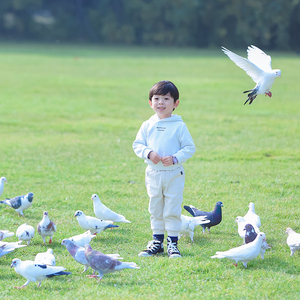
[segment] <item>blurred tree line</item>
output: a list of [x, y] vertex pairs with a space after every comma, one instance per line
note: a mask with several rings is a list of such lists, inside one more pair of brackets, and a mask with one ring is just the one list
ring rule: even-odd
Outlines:
[[0, 5], [0, 36], [2, 40], [12, 39], [17, 40], [74, 42], [88, 42], [118, 44], [211, 47], [223, 45], [227, 47], [243, 48], [250, 44], [254, 44], [265, 49], [292, 50], [300, 51], [300, 0], [1, 0]]

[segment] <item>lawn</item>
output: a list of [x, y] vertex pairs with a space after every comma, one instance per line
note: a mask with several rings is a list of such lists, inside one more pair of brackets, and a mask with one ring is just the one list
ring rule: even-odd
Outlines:
[[[258, 96], [251, 106], [245, 105], [246, 96], [242, 92], [255, 86], [251, 79], [218, 49], [209, 50], [158, 48], [107, 47], [67, 45], [13, 44], [0, 44], [0, 176], [8, 178], [1, 199], [34, 192], [33, 206], [21, 217], [10, 207], [0, 205], [0, 229], [9, 229], [15, 232], [20, 225], [26, 222], [35, 227], [42, 218], [43, 211], [47, 211], [58, 227], [52, 244], [45, 246], [37, 232], [30, 245], [0, 258], [0, 294], [3, 299], [133, 299], [202, 299], [300, 299], [300, 252], [291, 257], [284, 230], [289, 227], [300, 233], [299, 189], [300, 161], [300, 143], [299, 134], [300, 106], [298, 93], [300, 58], [291, 53], [272, 53], [272, 67], [281, 69], [282, 77], [277, 79], [272, 88], [273, 98]], [[178, 244], [184, 258], [169, 260], [166, 254], [160, 257], [141, 258], [137, 256], [151, 238], [147, 195], [144, 183], [145, 163], [133, 153], [132, 143], [141, 124], [154, 113], [148, 104], [148, 91], [153, 84], [164, 79], [172, 80], [180, 90], [180, 103], [175, 113], [181, 115], [188, 127], [197, 148], [195, 155], [184, 164], [186, 175], [184, 205], [191, 204], [206, 211], [212, 210], [218, 200], [223, 202], [223, 219], [220, 225], [211, 229], [211, 234], [203, 234], [201, 227], [195, 230], [194, 243], [186, 236]], [[61, 243], [62, 239], [84, 232], [74, 216], [75, 210], [81, 210], [87, 215], [94, 216], [91, 195], [98, 194], [103, 203], [123, 215], [133, 223], [129, 224], [118, 223], [119, 228], [104, 231], [90, 243], [92, 247], [105, 253], [118, 253], [127, 261], [134, 261], [140, 266], [140, 270], [128, 270], [106, 275], [100, 283], [81, 274], [83, 266], [75, 262]], [[234, 219], [247, 213], [249, 202], [254, 202], [256, 211], [260, 215], [262, 227], [272, 248], [266, 251], [264, 261], [259, 257], [248, 263], [248, 269], [239, 264], [237, 268], [227, 259], [210, 259], [218, 251], [224, 251], [242, 244]], [[12, 259], [33, 260], [37, 253], [46, 251], [50, 247], [54, 250], [57, 265], [65, 266], [73, 275], [53, 278], [43, 281], [40, 289], [35, 282], [20, 291], [12, 287], [24, 285], [26, 279], [10, 268]], [[15, 235], [6, 241], [17, 241]], [[237, 52], [245, 57], [246, 50]]]

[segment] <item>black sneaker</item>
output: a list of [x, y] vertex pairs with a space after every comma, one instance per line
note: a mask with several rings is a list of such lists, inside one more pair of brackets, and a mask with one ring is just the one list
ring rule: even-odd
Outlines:
[[181, 257], [181, 255], [179, 249], [177, 247], [177, 241], [172, 242], [171, 238], [169, 236], [167, 239], [167, 249], [169, 258], [172, 258]]
[[164, 252], [163, 243], [163, 241], [155, 240], [153, 240], [148, 242], [147, 249], [140, 252], [138, 256], [141, 257], [145, 257], [152, 256], [158, 254], [160, 254]]

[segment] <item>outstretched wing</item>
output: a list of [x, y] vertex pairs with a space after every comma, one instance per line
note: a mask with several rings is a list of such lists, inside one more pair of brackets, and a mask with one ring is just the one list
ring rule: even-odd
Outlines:
[[244, 70], [252, 79], [253, 81], [257, 83], [261, 77], [262, 76], [263, 76], [264, 71], [254, 63], [249, 60], [238, 55], [229, 50], [224, 47], [222, 47], [222, 51], [238, 66]]
[[271, 65], [271, 57], [257, 47], [253, 45], [250, 45], [247, 50], [248, 56], [248, 60], [253, 63], [264, 71], [266, 72], [270, 72], [272, 70]]

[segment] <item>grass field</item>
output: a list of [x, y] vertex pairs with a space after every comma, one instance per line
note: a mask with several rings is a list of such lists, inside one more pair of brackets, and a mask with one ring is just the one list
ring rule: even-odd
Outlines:
[[[39, 289], [34, 282], [21, 291], [12, 287], [24, 285], [26, 280], [10, 267], [12, 259], [33, 260], [36, 254], [47, 250], [37, 232], [30, 245], [0, 258], [0, 295], [2, 299], [190, 299], [300, 299], [300, 252], [291, 257], [284, 230], [289, 227], [300, 233], [299, 189], [300, 161], [300, 144], [299, 133], [300, 107], [298, 94], [300, 58], [290, 53], [272, 53], [272, 67], [281, 69], [282, 75], [272, 87], [273, 98], [258, 96], [251, 106], [243, 106], [246, 97], [242, 92], [255, 86], [251, 79], [219, 50], [123, 48], [66, 45], [0, 44], [0, 177], [5, 176], [8, 180], [1, 199], [34, 192], [33, 206], [25, 212], [25, 218], [21, 218], [10, 207], [0, 206], [0, 229], [9, 229], [15, 232], [18, 226], [26, 222], [35, 227], [42, 218], [43, 211], [47, 210], [58, 228], [51, 246], [56, 256], [57, 265], [63, 265], [73, 275], [45, 280]], [[165, 256], [145, 259], [137, 256], [151, 238], [147, 196], [144, 181], [145, 163], [133, 153], [132, 144], [141, 123], [154, 114], [147, 101], [149, 88], [156, 82], [165, 79], [172, 80], [180, 90], [180, 104], [175, 113], [181, 115], [188, 127], [197, 148], [195, 155], [185, 163], [186, 181], [183, 205], [190, 204], [207, 211], [211, 211], [218, 200], [223, 202], [223, 222], [204, 236], [200, 227], [195, 230], [194, 244], [185, 236], [178, 244], [184, 258], [171, 261]], [[132, 224], [120, 224], [119, 228], [103, 232], [91, 242], [92, 247], [105, 253], [118, 253], [127, 261], [134, 261], [140, 266], [140, 270], [128, 270], [105, 276], [100, 283], [81, 274], [83, 266], [75, 262], [61, 243], [62, 239], [84, 232], [78, 224], [73, 212], [80, 209], [88, 215], [94, 216], [91, 196], [95, 192], [107, 206], [126, 216]], [[230, 261], [209, 258], [217, 251], [224, 251], [242, 244], [234, 217], [246, 214], [249, 202], [253, 202], [262, 222], [261, 230], [266, 233], [268, 243], [274, 246], [266, 252], [264, 261], [259, 257], [249, 263], [246, 269], [240, 263], [236, 269]], [[7, 241], [16, 241], [16, 237], [10, 237]], [[238, 53], [246, 56], [246, 51]]]

